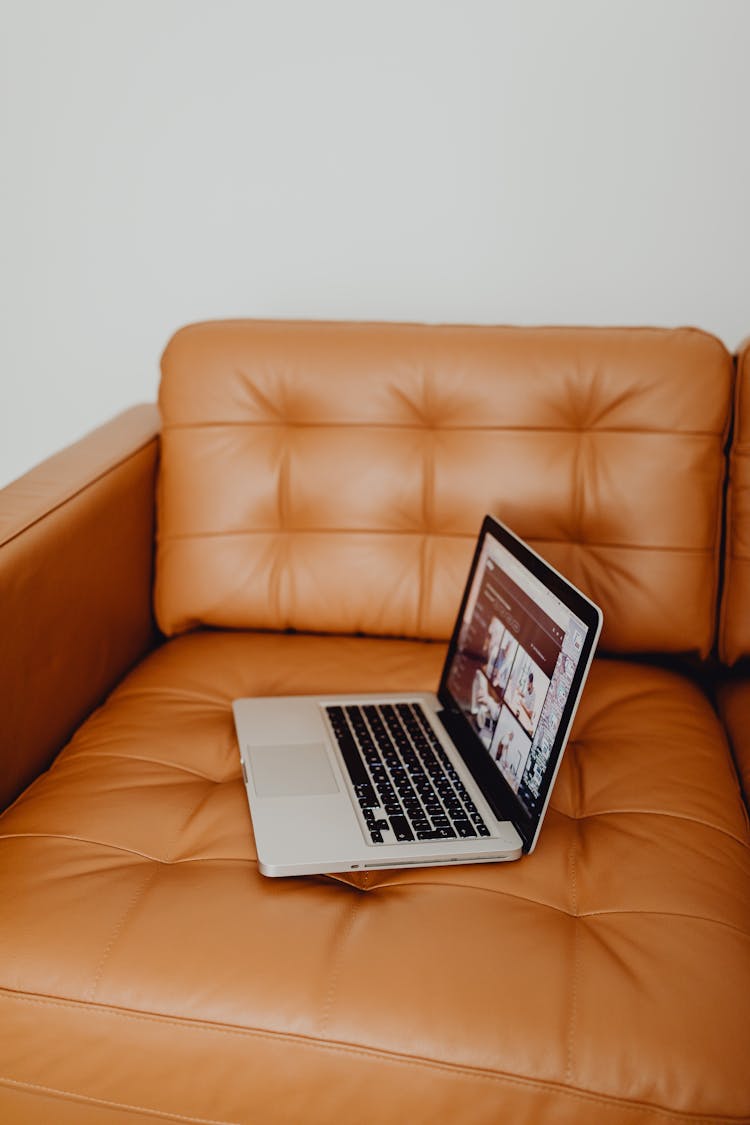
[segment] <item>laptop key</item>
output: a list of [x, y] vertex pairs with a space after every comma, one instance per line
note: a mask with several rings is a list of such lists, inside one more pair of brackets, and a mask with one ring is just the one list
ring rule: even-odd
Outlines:
[[414, 836], [406, 817], [395, 815], [390, 817], [390, 821], [391, 827], [396, 837], [397, 841], [413, 840]]
[[377, 843], [383, 843], [382, 831], [373, 828], [370, 833], [372, 842]]
[[466, 838], [473, 837], [477, 835], [476, 831], [469, 821], [454, 821], [454, 827], [459, 837], [462, 838]]
[[361, 758], [356, 744], [347, 727], [342, 725], [336, 728], [336, 736], [338, 745], [351, 780], [353, 785], [370, 785], [370, 780], [366, 768]]

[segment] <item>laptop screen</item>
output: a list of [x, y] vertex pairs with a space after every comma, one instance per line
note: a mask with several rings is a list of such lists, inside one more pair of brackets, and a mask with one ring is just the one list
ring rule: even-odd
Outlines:
[[[492, 770], [482, 769], [485, 781], [491, 772], [511, 790], [522, 818], [533, 830], [541, 816], [575, 703], [598, 623], [598, 611], [570, 585], [499, 524], [495, 534], [484, 527], [441, 686], [454, 709], [459, 709], [477, 739]], [[501, 530], [507, 545], [498, 537]]]

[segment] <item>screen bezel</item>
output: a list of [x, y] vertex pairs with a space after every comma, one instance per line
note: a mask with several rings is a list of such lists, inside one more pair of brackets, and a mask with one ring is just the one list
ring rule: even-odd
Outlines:
[[[441, 677], [438, 698], [444, 710], [441, 719], [498, 819], [511, 821], [522, 838], [524, 852], [531, 848], [547, 806], [550, 791], [565, 744], [584, 680], [589, 668], [602, 623], [602, 611], [496, 518], [486, 515], [482, 525]], [[586, 631], [580, 655], [560, 721], [540, 791], [536, 811], [530, 815], [498, 769], [494, 766], [490, 757], [457, 701], [448, 689], [447, 682], [457, 648], [465, 612], [487, 535], [494, 539], [566, 606], [585, 625]]]

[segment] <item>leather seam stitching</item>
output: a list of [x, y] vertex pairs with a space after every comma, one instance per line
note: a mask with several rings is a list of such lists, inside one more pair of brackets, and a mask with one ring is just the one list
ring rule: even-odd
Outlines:
[[65, 758], [66, 763], [72, 762], [85, 757], [98, 760], [104, 758], [112, 760], [136, 762], [163, 767], [168, 770], [172, 770], [187, 774], [195, 778], [196, 782], [201, 780], [214, 785], [218, 785], [236, 782], [240, 777], [239, 773], [235, 776], [224, 778], [218, 778], [210, 776], [175, 762], [132, 754], [119, 754], [112, 751], [77, 749]]
[[[344, 924], [338, 939], [338, 947], [320, 1019], [320, 1029], [323, 1034], [327, 1031], [333, 1005], [342, 960], [346, 941], [350, 933], [361, 901], [357, 896], [350, 905]], [[361, 888], [365, 891], [368, 873], [366, 873]]]
[[[138, 890], [130, 899], [103, 953], [98, 966], [94, 980], [87, 994], [87, 1000], [92, 1001], [100, 984], [107, 961], [116, 943], [137, 905], [152, 885], [162, 870], [162, 864], [156, 864], [152, 868], [147, 877]], [[191, 810], [190, 817], [203, 805], [211, 791], [210, 787], [208, 791], [203, 791], [198, 801]], [[175, 844], [183, 829], [184, 825], [179, 828], [175, 837]]]
[[419, 585], [417, 598], [415, 632], [419, 635], [423, 630], [423, 623], [425, 615], [425, 605], [427, 601], [427, 555], [429, 544], [429, 535], [425, 534], [421, 537], [419, 556]]
[[583, 484], [583, 470], [582, 466], [583, 454], [584, 431], [576, 430], [572, 432], [575, 434], [573, 463], [571, 469], [572, 483], [572, 523], [575, 530], [574, 542], [581, 542], [581, 531], [583, 524], [584, 509]]
[[[390, 528], [362, 528], [340, 527], [336, 528], [272, 526], [256, 528], [224, 529], [215, 531], [159, 532], [158, 539], [159, 544], [206, 539], [231, 538], [266, 536], [345, 536], [349, 538], [358, 536], [409, 537], [416, 539], [425, 537], [475, 542], [476, 536], [461, 533]], [[528, 542], [532, 544], [545, 545], [577, 546], [589, 551], [631, 551], [670, 554], [680, 554], [712, 557], [714, 553], [714, 544], [699, 546], [603, 543], [579, 539], [551, 538], [530, 536]]]
[[588, 812], [579, 817], [566, 813], [559, 808], [553, 807], [552, 811], [561, 816], [577, 822], [608, 816], [627, 816], [631, 815], [660, 816], [693, 824], [698, 824], [705, 828], [715, 831], [725, 836], [744, 848], [750, 847], [750, 843], [737, 836], [730, 830], [697, 817], [688, 816], [680, 813], [658, 810], [632, 808], [601, 810], [594, 812]]
[[0, 834], [0, 840], [8, 840], [29, 838], [34, 839], [51, 839], [79, 843], [94, 847], [98, 847], [141, 858], [146, 861], [165, 866], [175, 866], [188, 863], [204, 863], [215, 862], [256, 864], [258, 860], [254, 857], [210, 856], [200, 856], [180, 858], [163, 858], [120, 845], [72, 834], [32, 832], [15, 832]]
[[[435, 882], [410, 880], [402, 883], [382, 883], [370, 889], [374, 891], [396, 891], [418, 887], [439, 890], [445, 888], [512, 898], [517, 901], [555, 911], [560, 915], [582, 919], [632, 914], [653, 917], [676, 917], [723, 927], [750, 938], [750, 932], [723, 920], [679, 911], [669, 911], [646, 909], [610, 909], [585, 911], [573, 914], [563, 908], [542, 900], [530, 898], [495, 888], [458, 883], [442, 880]], [[48, 838], [80, 843], [138, 857], [145, 861], [164, 866], [175, 866], [191, 863], [240, 863], [254, 865], [258, 862], [254, 857], [203, 856], [187, 857], [179, 859], [164, 859], [115, 844], [72, 835], [45, 833], [9, 833], [0, 835], [0, 839]]]
[[571, 887], [573, 930], [573, 960], [571, 990], [571, 1003], [567, 1043], [565, 1078], [568, 1083], [572, 1082], [574, 1051], [574, 1045], [577, 1017], [579, 959], [579, 948], [580, 944], [579, 933], [580, 928], [577, 916], [577, 898], [576, 855], [578, 838], [577, 831], [573, 835], [569, 855], [569, 875]]
[[500, 435], [512, 433], [526, 433], [627, 435], [632, 437], [707, 438], [717, 441], [722, 437], [723, 429], [714, 431], [667, 429], [606, 427], [570, 425], [565, 426], [511, 425], [452, 424], [427, 425], [423, 422], [381, 422], [349, 420], [335, 421], [307, 421], [275, 418], [264, 420], [225, 420], [193, 422], [162, 422], [162, 432], [216, 429], [304, 429], [323, 430], [352, 429], [414, 431], [435, 431], [451, 433], [487, 433]]
[[437, 882], [411, 881], [401, 883], [379, 884], [372, 891], [384, 890], [393, 891], [410, 890], [416, 887], [440, 890], [446, 888], [484, 894], [489, 894], [552, 910], [562, 916], [583, 921], [590, 918], [595, 919], [602, 917], [624, 915], [638, 915], [649, 917], [681, 918], [706, 924], [720, 926], [729, 929], [743, 937], [750, 938], [750, 931], [723, 920], [679, 911], [670, 911], [646, 909], [611, 909], [580, 911], [574, 914], [563, 908], [542, 900], [530, 898], [495, 888], [450, 882], [443, 880]]
[[86, 994], [85, 1000], [94, 1001], [107, 961], [127, 921], [137, 905], [154, 881], [159, 870], [158, 866], [150, 869], [146, 878], [141, 884], [135, 894], [131, 897], [102, 954], [92, 983]]
[[101, 1003], [90, 1005], [83, 1002], [22, 992], [0, 987], [0, 994], [14, 1000], [37, 1005], [78, 1009], [94, 1006], [102, 1013], [135, 1021], [170, 1025], [180, 1028], [200, 1029], [220, 1035], [287, 1041], [298, 1046], [347, 1055], [355, 1055], [407, 1066], [416, 1065], [441, 1072], [456, 1073], [470, 1077], [547, 1091], [551, 1090], [587, 1102], [603, 1103], [641, 1113], [659, 1113], [673, 1120], [681, 1120], [703, 1125], [724, 1121], [728, 1123], [745, 1121], [746, 1118], [735, 1115], [717, 1115], [695, 1114], [672, 1109], [652, 1103], [630, 1101], [611, 1095], [558, 1083], [421, 1056], [332, 1040], [322, 1040], [298, 1034], [232, 1025], [220, 1025], [192, 1019], [183, 1019], [151, 1013], [142, 1013]]
[[99, 1098], [84, 1094], [24, 1081], [0, 1075], [0, 1085], [4, 1085], [24, 1089], [38, 1091], [61, 1100], [70, 1101], [82, 1101], [90, 1104], [126, 1110], [134, 1110], [162, 1120], [185, 1122], [191, 1125], [239, 1125], [239, 1123], [222, 1120], [200, 1118], [109, 1099]]

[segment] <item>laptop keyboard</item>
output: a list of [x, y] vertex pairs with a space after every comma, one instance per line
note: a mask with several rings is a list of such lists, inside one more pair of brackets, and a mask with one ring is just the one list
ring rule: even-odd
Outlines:
[[420, 704], [399, 703], [366, 705], [326, 706], [325, 710], [349, 774], [365, 825], [373, 843], [416, 842], [490, 836], [490, 831], [431, 727]]

